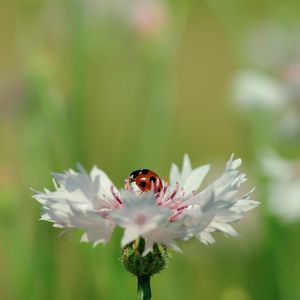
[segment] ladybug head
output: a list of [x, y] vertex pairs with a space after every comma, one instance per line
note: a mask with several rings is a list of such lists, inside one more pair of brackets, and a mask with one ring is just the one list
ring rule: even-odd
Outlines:
[[142, 171], [141, 168], [140, 170], [136, 170], [132, 172], [129, 176], [129, 178], [130, 182], [134, 182], [138, 176]]

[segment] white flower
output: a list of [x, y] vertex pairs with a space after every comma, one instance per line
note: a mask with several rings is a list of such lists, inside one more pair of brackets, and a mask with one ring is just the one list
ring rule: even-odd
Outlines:
[[284, 159], [275, 152], [269, 149], [263, 152], [259, 155], [263, 173], [269, 178], [269, 182], [267, 185], [267, 190], [268, 204], [270, 213], [278, 217], [284, 222], [294, 222], [300, 220], [300, 185], [299, 162]]
[[[293, 139], [299, 134], [300, 130], [299, 106], [300, 88], [299, 82], [294, 85], [274, 76], [273, 77], [260, 71], [251, 71], [241, 71], [234, 77], [232, 96], [239, 109], [245, 111], [263, 111], [273, 115], [274, 125], [271, 125], [277, 134], [282, 140]], [[294, 79], [290, 78], [291, 82]]]
[[267, 113], [270, 117], [266, 119], [273, 124], [265, 124], [273, 129], [274, 134], [283, 142], [298, 138], [300, 130], [300, 112], [299, 108], [300, 94], [300, 32], [297, 24], [283, 26], [282, 24], [261, 24], [251, 29], [245, 36], [248, 41], [245, 44], [243, 56], [248, 69], [238, 71], [233, 80], [232, 98], [239, 109], [247, 111]]
[[64, 174], [53, 174], [55, 186], [55, 191], [35, 192], [34, 198], [42, 204], [42, 220], [53, 222], [54, 226], [68, 229], [80, 228], [85, 231], [81, 240], [95, 243], [108, 243], [113, 230], [116, 225], [124, 228], [124, 234], [121, 243], [122, 247], [142, 237], [145, 239], [145, 246], [144, 255], [150, 251], [155, 243], [163, 244], [176, 250], [180, 250], [175, 241], [179, 239], [186, 240], [195, 237], [206, 244], [215, 242], [211, 232], [220, 231], [229, 236], [237, 236], [236, 232], [230, 224], [241, 219], [244, 213], [257, 206], [258, 202], [249, 199], [249, 193], [241, 197], [236, 195], [240, 186], [246, 179], [245, 175], [237, 170], [241, 163], [241, 159], [230, 159], [227, 163], [223, 174], [203, 190], [199, 191], [202, 182], [209, 170], [208, 165], [192, 169], [189, 158], [185, 154], [182, 171], [175, 165], [172, 165], [170, 176], [170, 184], [165, 183], [161, 191], [155, 194], [154, 189], [146, 192], [132, 190], [127, 180], [125, 186], [125, 190], [118, 191], [105, 173], [94, 166], [89, 175], [79, 164], [79, 173], [70, 170]]
[[171, 216], [171, 211], [166, 208], [156, 205], [156, 196], [152, 192], [148, 192], [138, 195], [134, 192], [128, 191], [124, 191], [122, 199], [124, 205], [122, 209], [115, 210], [110, 213], [110, 215], [115, 222], [121, 227], [125, 229], [123, 237], [121, 243], [122, 247], [133, 241], [137, 239], [141, 236], [145, 236], [151, 231], [159, 226], [163, 223], [167, 222], [169, 217]]
[[65, 229], [76, 228], [81, 228], [85, 230], [82, 241], [89, 241], [95, 244], [109, 242], [110, 237], [115, 224], [106, 217], [108, 211], [119, 205], [110, 191], [114, 186], [110, 180], [104, 172], [94, 167], [89, 176], [86, 171], [78, 164], [79, 174], [71, 169], [64, 174], [53, 174], [55, 189], [54, 193], [47, 190], [43, 192], [36, 192], [34, 196], [42, 205], [42, 209], [41, 220], [49, 221], [54, 223], [54, 227], [67, 228]]
[[237, 170], [241, 163], [241, 159], [233, 159], [233, 155], [226, 165], [224, 173], [220, 177], [201, 192], [195, 194], [187, 200], [182, 202], [180, 208], [185, 206], [188, 208], [185, 213], [187, 216], [189, 231], [193, 233], [191, 234], [206, 244], [211, 243], [215, 243], [211, 233], [217, 230], [222, 232], [229, 236], [236, 236], [237, 234], [233, 227], [229, 224], [237, 221], [242, 217], [244, 213], [252, 209], [258, 205], [258, 202], [249, 199], [251, 192], [239, 198], [236, 195], [240, 186], [246, 179], [245, 174], [241, 173]]
[[239, 107], [245, 110], [253, 109], [257, 108], [270, 109], [282, 109], [289, 101], [289, 96], [286, 90], [284, 85], [279, 81], [261, 72], [247, 70], [249, 71], [240, 71], [236, 76], [234, 80], [233, 87], [233, 99], [238, 103]]

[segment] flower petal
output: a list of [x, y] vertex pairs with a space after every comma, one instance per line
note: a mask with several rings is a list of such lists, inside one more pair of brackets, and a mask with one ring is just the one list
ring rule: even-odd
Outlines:
[[192, 170], [191, 172], [183, 184], [183, 189], [185, 194], [189, 194], [199, 189], [199, 188], [208, 172], [209, 172], [210, 167], [209, 165], [205, 165]]
[[47, 190], [44, 192], [34, 192], [36, 193], [32, 196], [42, 204], [42, 211], [41, 220], [53, 222], [55, 227], [64, 228], [82, 228], [85, 232], [81, 241], [90, 241], [95, 245], [99, 243], [108, 243], [115, 224], [110, 220], [104, 218], [103, 216], [107, 214], [107, 210], [111, 210], [114, 206], [113, 197], [111, 193], [107, 188], [108, 176], [102, 171], [100, 172], [102, 180], [96, 180], [96, 177], [91, 176], [78, 164], [79, 174], [72, 169], [63, 174], [54, 173], [55, 185], [55, 191], [51, 192]]

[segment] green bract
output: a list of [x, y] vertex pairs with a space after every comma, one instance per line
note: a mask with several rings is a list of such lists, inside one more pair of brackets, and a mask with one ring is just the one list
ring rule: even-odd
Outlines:
[[158, 244], [154, 244], [153, 250], [149, 252], [143, 256], [143, 253], [145, 245], [145, 240], [141, 238], [140, 240], [129, 244], [122, 249], [122, 255], [121, 259], [123, 264], [127, 271], [133, 274], [138, 277], [148, 276], [152, 276], [158, 273], [164, 269], [167, 263], [169, 256], [167, 249], [167, 247]]

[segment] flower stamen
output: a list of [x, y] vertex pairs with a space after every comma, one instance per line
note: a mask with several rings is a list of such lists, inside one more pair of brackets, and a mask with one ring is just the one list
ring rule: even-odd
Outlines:
[[120, 199], [116, 193], [114, 189], [113, 185], [111, 185], [111, 192], [113, 196], [117, 203], [123, 205], [122, 201]]

